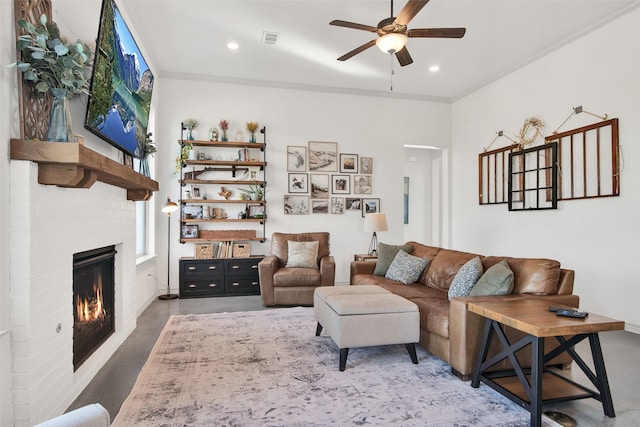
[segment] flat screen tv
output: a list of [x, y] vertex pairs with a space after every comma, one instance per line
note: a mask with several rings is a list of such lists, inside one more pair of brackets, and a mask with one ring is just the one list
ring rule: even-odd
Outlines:
[[144, 153], [144, 144], [147, 131], [154, 77], [113, 0], [103, 0], [92, 75], [89, 100], [86, 113], [85, 128], [129, 155], [140, 158]]

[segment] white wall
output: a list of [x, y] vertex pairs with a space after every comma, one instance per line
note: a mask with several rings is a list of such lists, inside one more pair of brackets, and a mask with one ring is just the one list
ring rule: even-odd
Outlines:
[[[403, 210], [402, 206], [404, 153], [403, 144], [426, 144], [432, 141], [450, 141], [450, 106], [445, 104], [393, 99], [393, 109], [383, 108], [390, 103], [373, 97], [298, 91], [187, 80], [163, 80], [163, 90], [160, 100], [161, 110], [158, 117], [159, 152], [158, 163], [158, 177], [161, 186], [160, 199], [168, 195], [173, 199], [179, 199], [179, 187], [173, 172], [175, 157], [179, 154], [180, 122], [187, 118], [197, 119], [200, 123], [196, 129], [196, 139], [205, 139], [210, 125], [215, 125], [223, 118], [230, 121], [230, 139], [234, 139], [236, 128], [244, 128], [245, 121], [256, 121], [267, 127], [267, 161], [268, 201], [266, 234], [268, 238], [273, 232], [327, 231], [331, 233], [331, 251], [336, 260], [336, 282], [347, 283], [349, 279], [349, 263], [353, 258], [353, 254], [365, 252], [369, 245], [370, 233], [362, 230], [363, 219], [360, 213], [350, 212], [341, 215], [319, 214], [296, 216], [283, 214], [283, 195], [287, 192], [286, 145], [307, 145], [309, 141], [337, 141], [339, 152], [374, 157], [373, 197], [381, 199], [381, 210], [387, 214], [389, 231], [380, 234], [379, 239], [384, 242], [399, 243], [403, 241]], [[178, 215], [172, 218], [172, 288], [177, 288], [178, 280], [177, 259], [182, 256], [193, 256], [193, 245], [178, 243]], [[166, 219], [159, 219], [159, 253], [165, 253], [162, 245], [166, 246]], [[269, 254], [270, 240], [264, 244], [254, 243], [252, 249], [253, 254]], [[416, 123], [424, 123], [425, 117], [429, 117], [431, 126], [411, 126]], [[162, 278], [166, 277], [166, 270], [159, 273]]]
[[[452, 156], [452, 246], [458, 249], [487, 254], [556, 258], [563, 266], [576, 271], [574, 293], [581, 295], [581, 308], [626, 321], [629, 329], [640, 331], [640, 312], [637, 308], [640, 292], [635, 268], [640, 247], [640, 172], [637, 127], [640, 110], [640, 56], [640, 10], [635, 10], [627, 15], [476, 92], [454, 103], [453, 107]], [[579, 104], [587, 111], [620, 119], [620, 143], [622, 150], [621, 197], [568, 201], [560, 201], [557, 211], [508, 212], [506, 205], [478, 206], [477, 157], [500, 129], [511, 136], [519, 131], [526, 116], [539, 116], [545, 123], [544, 135], [551, 134]], [[573, 117], [561, 130], [567, 130], [598, 121], [593, 117], [583, 113]], [[508, 146], [509, 141], [501, 137], [493, 147]]]

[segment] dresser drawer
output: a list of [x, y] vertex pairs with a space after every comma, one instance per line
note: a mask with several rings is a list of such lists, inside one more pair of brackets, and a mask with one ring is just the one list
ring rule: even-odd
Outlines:
[[260, 295], [260, 288], [258, 279], [256, 274], [256, 277], [248, 276], [227, 276], [225, 280], [225, 289], [227, 294], [232, 295]]
[[180, 281], [180, 297], [186, 297], [207, 296], [222, 295], [225, 293], [224, 284], [224, 276], [220, 275], [213, 275], [205, 278], [185, 278]]
[[224, 260], [220, 259], [206, 259], [202, 260], [180, 260], [181, 275], [186, 277], [191, 276], [198, 276], [214, 274], [218, 274], [222, 275], [224, 271]]
[[258, 277], [258, 264], [263, 258], [249, 258], [235, 259], [226, 259], [225, 262], [226, 267], [225, 271], [227, 275], [232, 275], [253, 276]]

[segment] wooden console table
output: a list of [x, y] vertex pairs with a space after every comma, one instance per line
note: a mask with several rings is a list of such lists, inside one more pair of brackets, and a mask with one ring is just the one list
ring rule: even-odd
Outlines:
[[[590, 313], [586, 319], [560, 317], [547, 309], [552, 305], [560, 307], [571, 308], [544, 300], [532, 298], [514, 301], [487, 301], [468, 304], [468, 310], [486, 318], [486, 322], [483, 339], [473, 372], [471, 386], [477, 388], [481, 381], [526, 409], [531, 413], [531, 426], [540, 427], [543, 403], [548, 403], [588, 398], [594, 398], [602, 403], [604, 412], [609, 417], [615, 417], [614, 409], [598, 334], [600, 332], [624, 329], [624, 322]], [[569, 353], [575, 362], [598, 390], [589, 389], [556, 372], [545, 367], [546, 363], [564, 352]], [[595, 369], [595, 374], [574, 349], [575, 345], [588, 337]], [[531, 368], [522, 368], [514, 354], [526, 346], [531, 346]], [[502, 328], [504, 325], [529, 334], [516, 343], [509, 342]], [[499, 339], [503, 350], [491, 358], [487, 359], [490, 340], [494, 334]], [[488, 368], [507, 358], [515, 369], [506, 371], [486, 372]], [[555, 337], [560, 345], [544, 354], [544, 337]]]

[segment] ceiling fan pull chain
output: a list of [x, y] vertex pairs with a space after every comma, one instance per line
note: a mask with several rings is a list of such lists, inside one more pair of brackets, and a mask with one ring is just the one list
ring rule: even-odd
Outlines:
[[389, 55], [390, 59], [390, 66], [391, 70], [390, 77], [390, 90], [392, 93], [393, 89], [393, 78], [395, 73], [394, 70], [394, 55], [392, 54]]

